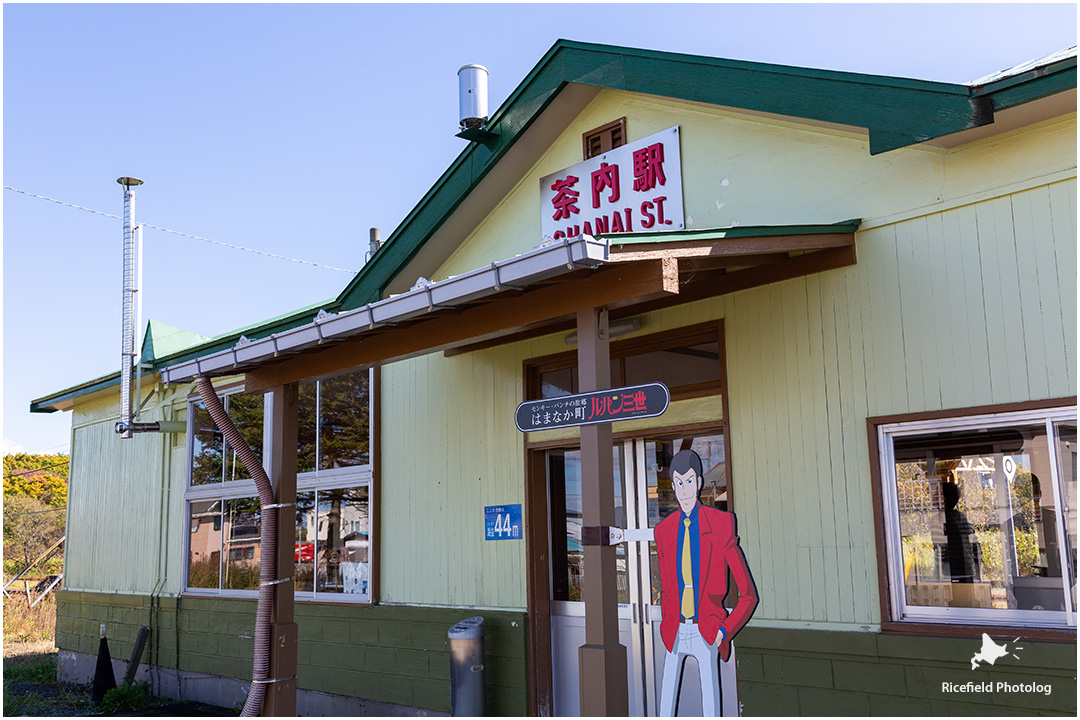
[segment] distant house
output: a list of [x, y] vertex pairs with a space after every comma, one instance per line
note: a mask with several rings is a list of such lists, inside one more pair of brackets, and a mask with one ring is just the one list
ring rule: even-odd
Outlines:
[[[152, 628], [143, 671], [158, 692], [232, 706], [250, 681], [260, 510], [251, 476], [210, 420], [191, 379], [208, 376], [267, 466], [288, 467], [294, 450], [273, 439], [296, 434], [295, 575], [299, 708], [305, 714], [388, 714], [450, 711], [448, 627], [467, 616], [485, 617], [488, 712], [507, 716], [579, 713], [578, 647], [585, 641], [581, 588], [593, 582], [584, 552], [580, 431], [559, 425], [576, 408], [553, 403], [522, 433], [513, 420], [519, 403], [581, 391], [575, 332], [583, 312], [606, 309], [612, 388], [663, 381], [672, 401], [664, 415], [613, 424], [615, 525], [651, 528], [675, 506], [667, 464], [676, 451], [691, 446], [706, 460], [705, 502], [733, 511], [761, 601], [722, 677], [725, 709], [751, 715], [1076, 714], [1076, 143], [1076, 56], [1072, 50], [964, 85], [768, 65], [562, 41], [556, 43], [335, 300], [210, 340], [152, 324], [142, 388], [145, 420], [186, 420], [187, 433], [117, 438], [118, 374], [35, 400], [34, 411], [71, 410], [73, 431], [65, 577], [56, 619], [62, 677], [89, 678], [104, 622], [116, 657], [126, 657], [140, 625]], [[614, 551], [619, 641], [626, 649], [630, 715], [655, 714], [663, 651], [658, 637], [659, 587], [651, 545], [632, 541]], [[1020, 649], [972, 671], [984, 634]], [[956, 685], [1005, 682], [1006, 690], [963, 692]]]

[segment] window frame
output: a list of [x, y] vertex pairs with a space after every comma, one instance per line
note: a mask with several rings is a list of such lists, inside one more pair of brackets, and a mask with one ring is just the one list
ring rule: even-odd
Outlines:
[[1057, 453], [1056, 423], [1077, 419], [1076, 397], [1030, 402], [867, 418], [875, 522], [882, 632], [972, 637], [988, 629], [1000, 634], [1004, 629], [1031, 640], [1075, 640], [1077, 613], [1071, 595], [1070, 580], [1076, 569], [1068, 564], [1067, 526], [1065, 522], [1055, 523], [1063, 569], [1062, 580], [1066, 607], [1064, 611], [1000, 610], [976, 608], [943, 608], [907, 605], [902, 575], [902, 551], [899, 530], [899, 503], [895, 473], [894, 438], [960, 429], [989, 429], [1020, 424], [1045, 426], [1051, 467], [1051, 489], [1059, 512], [1065, 506], [1062, 470]]
[[[726, 365], [723, 320], [718, 320], [610, 342], [609, 351], [611, 360], [619, 364], [621, 376], [611, 378], [612, 387], [618, 387], [625, 372], [625, 358], [688, 345], [716, 342], [717, 346], [720, 375], [718, 380], [669, 388], [671, 402], [682, 400], [718, 395], [723, 398], [725, 418], [727, 411]], [[525, 380], [525, 401], [540, 399], [542, 394], [541, 377], [546, 372], [577, 368], [577, 349], [572, 349], [560, 353], [528, 359], [524, 362]]]
[[[315, 471], [296, 474], [296, 493], [367, 487], [368, 517], [368, 594], [350, 594], [313, 591], [294, 591], [294, 599], [299, 602], [344, 603], [359, 605], [373, 605], [377, 596], [376, 488], [377, 384], [378, 372], [372, 367], [368, 367], [368, 462], [363, 465], [319, 470], [317, 453]], [[189, 587], [191, 540], [191, 506], [195, 502], [221, 501], [223, 510], [227, 501], [231, 499], [259, 496], [256, 484], [253, 478], [192, 486], [195, 433], [194, 423], [189, 423], [186, 435], [184, 504], [182, 554], [181, 595], [245, 599], [257, 599], [258, 591], [254, 589], [228, 589], [223, 587], [220, 575], [218, 588]], [[272, 403], [263, 402], [263, 468], [269, 472], [272, 431]], [[244, 382], [238, 382], [214, 388], [220, 398], [245, 392]], [[195, 418], [194, 407], [203, 399], [196, 389], [187, 398], [187, 417]], [[312, 379], [316, 383], [365, 370], [362, 366]], [[225, 561], [225, 550], [223, 542], [221, 558]], [[319, 423], [317, 403], [315, 423]], [[318, 510], [316, 493], [316, 518]]]
[[[583, 160], [587, 160], [604, 154], [627, 143], [626, 125], [627, 117], [623, 117], [587, 131], [582, 134], [583, 150]], [[595, 138], [600, 140], [600, 147], [593, 153], [590, 147], [591, 141]], [[614, 135], [617, 130], [619, 137], [617, 143]], [[605, 140], [610, 141], [610, 147], [605, 147]]]

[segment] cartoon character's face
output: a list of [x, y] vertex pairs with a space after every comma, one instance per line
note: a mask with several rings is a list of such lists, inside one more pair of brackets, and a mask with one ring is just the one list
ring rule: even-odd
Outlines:
[[695, 506], [703, 480], [693, 469], [689, 469], [683, 474], [675, 472], [672, 479], [675, 494], [683, 513], [689, 515]]

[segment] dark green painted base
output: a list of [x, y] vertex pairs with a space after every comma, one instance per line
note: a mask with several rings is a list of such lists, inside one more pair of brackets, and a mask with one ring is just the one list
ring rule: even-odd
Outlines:
[[[297, 603], [295, 613], [299, 634], [298, 657], [298, 687], [305, 689], [442, 712], [450, 712], [450, 672], [447, 630], [459, 620], [475, 615], [484, 616], [488, 715], [519, 716], [527, 714], [526, 633], [524, 613], [393, 606], [361, 606]], [[255, 601], [188, 597], [152, 599], [147, 596], [60, 591], [58, 595], [56, 642], [58, 648], [96, 654], [100, 624], [105, 622], [113, 657], [126, 658], [130, 654], [139, 626], [149, 626], [152, 633], [142, 661], [151, 665], [243, 679], [251, 677]]]
[[[938, 638], [881, 634], [747, 628], [739, 635], [737, 643], [739, 699], [747, 716], [820, 716], [1061, 715], [1076, 716], [1076, 643], [1019, 642], [1016, 657], [1006, 656], [993, 664], [971, 669], [971, 657], [982, 647], [979, 639]], [[968, 683], [991, 683], [992, 692], [950, 692], [943, 689], [944, 682], [962, 686]], [[1051, 693], [999, 690], [997, 684], [1049, 686]]]
[[[1018, 642], [1017, 658], [1006, 656], [993, 665], [971, 670], [971, 656], [981, 648], [980, 640], [747, 627], [737, 638], [739, 698], [746, 716], [917, 715], [1076, 715], [1076, 643]], [[525, 613], [389, 606], [366, 607], [299, 603], [295, 611], [299, 632], [299, 688], [442, 712], [450, 712], [448, 628], [459, 620], [477, 614], [484, 616], [488, 715], [517, 716], [528, 714]], [[139, 627], [146, 624], [153, 631], [142, 662], [169, 668], [246, 679], [251, 670], [254, 601], [195, 598], [170, 598], [58, 591], [57, 647], [89, 654], [97, 653], [100, 623], [106, 623], [113, 657], [128, 658]], [[942, 683], [968, 684], [992, 683], [993, 692], [947, 692]], [[997, 691], [997, 684], [1050, 686], [1050, 693]]]

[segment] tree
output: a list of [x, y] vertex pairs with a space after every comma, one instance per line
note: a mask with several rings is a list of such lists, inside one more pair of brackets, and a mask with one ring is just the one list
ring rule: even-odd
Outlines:
[[13, 561], [23, 569], [63, 535], [64, 531], [69, 459], [67, 455], [38, 455], [19, 453], [4, 456], [4, 559]]
[[21, 561], [20, 570], [25, 568], [63, 535], [64, 521], [64, 513], [56, 508], [51, 508], [35, 498], [17, 495], [4, 496], [4, 547], [5, 559]]
[[34, 498], [50, 507], [59, 508], [65, 506], [67, 499], [68, 457], [64, 455], [35, 455], [19, 453], [4, 456], [4, 497], [17, 496]]

